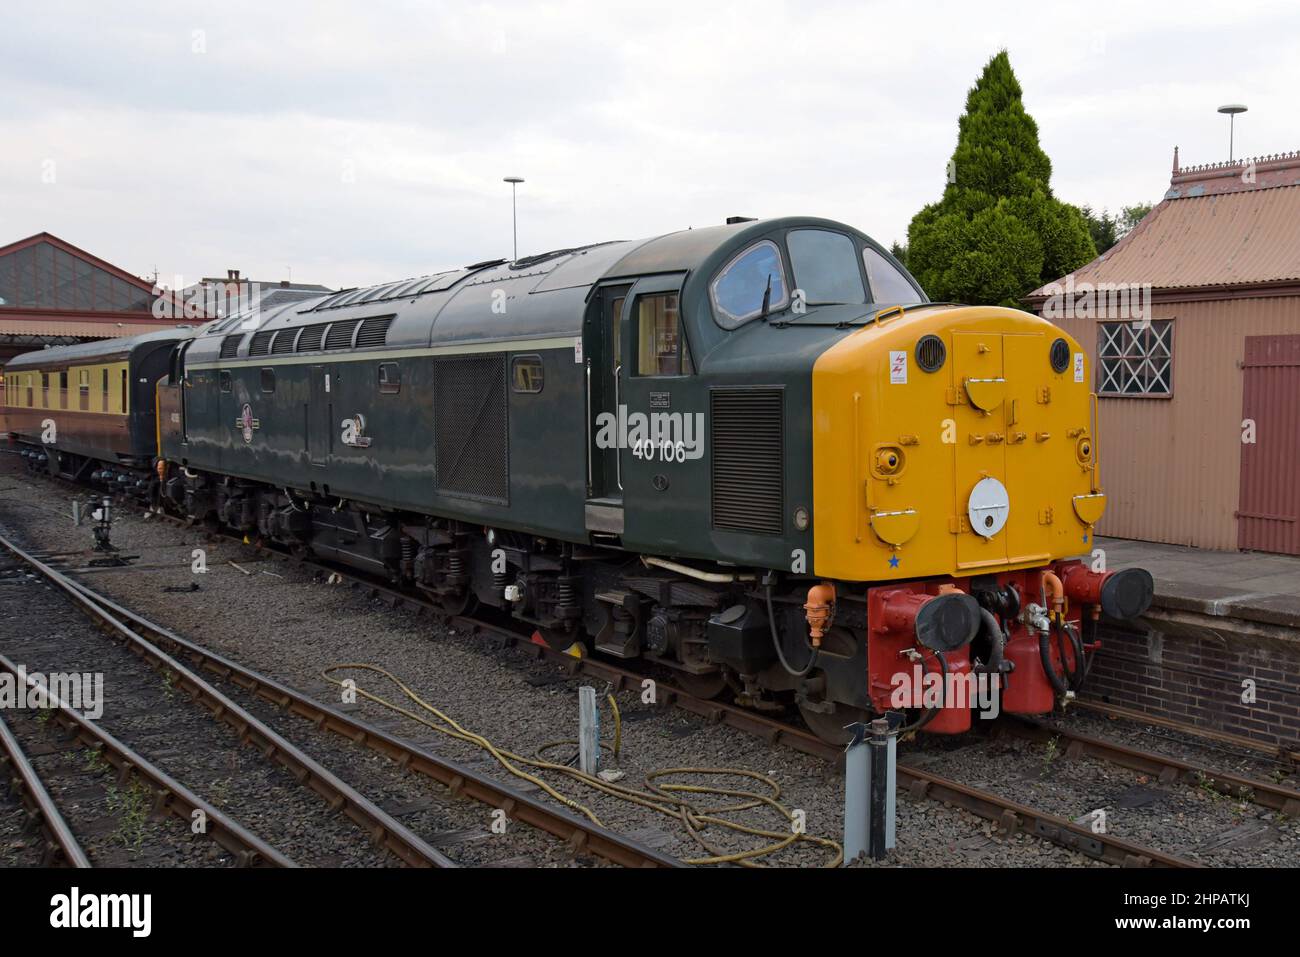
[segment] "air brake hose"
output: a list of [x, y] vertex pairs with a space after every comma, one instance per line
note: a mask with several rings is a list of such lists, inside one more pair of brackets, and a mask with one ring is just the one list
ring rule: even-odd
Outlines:
[[797, 670], [792, 668], [785, 657], [779, 635], [777, 631], [773, 605], [771, 575], [764, 580], [766, 603], [773, 646], [782, 667], [791, 675], [795, 677], [805, 677], [810, 673], [818, 660], [819, 650], [814, 648], [809, 648], [810, 653], [809, 660], [803, 668]]
[[1065, 682], [1061, 680], [1061, 676], [1056, 673], [1056, 669], [1052, 664], [1052, 647], [1049, 643], [1050, 636], [1049, 632], [1041, 632], [1038, 636], [1038, 656], [1043, 659], [1043, 671], [1046, 675], [1058, 697], [1066, 694], [1070, 689], [1065, 686]]
[[991, 645], [990, 658], [986, 666], [987, 671], [996, 674], [1001, 674], [1003, 664], [1006, 636], [1000, 624], [991, 611], [981, 606], [980, 610], [981, 624], [986, 632]]
[[[942, 652], [934, 651], [935, 656], [939, 664], [940, 675], [939, 694], [939, 703], [934, 707], [926, 707], [921, 716], [910, 725], [904, 725], [897, 729], [898, 735], [919, 731], [925, 727], [946, 704], [946, 682], [948, 671], [946, 660]], [[921, 664], [923, 676], [925, 671], [925, 658], [922, 654]]]

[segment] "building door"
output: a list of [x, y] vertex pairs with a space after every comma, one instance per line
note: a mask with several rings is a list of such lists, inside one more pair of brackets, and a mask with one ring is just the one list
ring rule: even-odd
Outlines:
[[1295, 480], [1300, 467], [1300, 335], [1246, 336], [1243, 370], [1242, 436], [1238, 526], [1238, 548], [1300, 556], [1300, 483]]
[[332, 448], [333, 431], [332, 388], [332, 367], [327, 365], [312, 365], [310, 399], [304, 410], [304, 420], [306, 432], [306, 443], [311, 465], [324, 467]]

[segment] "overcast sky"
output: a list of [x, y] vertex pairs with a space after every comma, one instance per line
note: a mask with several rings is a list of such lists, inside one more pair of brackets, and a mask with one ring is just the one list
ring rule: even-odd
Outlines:
[[1300, 3], [1094, 1], [1077, 13], [1045, 3], [692, 2], [420, 3], [415, 2], [71, 3], [37, 0], [7, 10], [0, 36], [0, 245], [45, 229], [139, 275], [158, 273], [166, 286], [239, 267], [245, 277], [359, 286], [511, 254], [510, 188], [501, 177], [519, 175], [519, 253], [717, 223], [729, 215], [814, 214], [851, 222], [885, 244], [904, 239], [911, 215], [940, 195], [966, 94], [989, 56], [1005, 46], [1054, 167], [1053, 188], [1067, 202], [1112, 208], [1162, 197], [1176, 143], [1185, 165], [1227, 159], [1229, 121], [1214, 108], [1238, 100], [1251, 108], [1237, 123], [1237, 156], [1300, 149]]

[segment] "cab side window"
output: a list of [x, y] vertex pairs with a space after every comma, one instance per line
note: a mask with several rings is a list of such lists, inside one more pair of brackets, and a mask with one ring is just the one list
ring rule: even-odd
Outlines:
[[674, 293], [661, 293], [639, 297], [636, 302], [637, 356], [637, 374], [643, 376], [673, 376], [694, 374], [694, 369], [680, 316], [678, 295]]

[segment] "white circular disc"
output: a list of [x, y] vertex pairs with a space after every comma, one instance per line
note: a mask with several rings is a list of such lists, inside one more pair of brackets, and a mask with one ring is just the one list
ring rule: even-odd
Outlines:
[[969, 497], [968, 504], [968, 517], [973, 531], [984, 537], [989, 538], [998, 533], [1005, 525], [1009, 515], [1009, 492], [999, 480], [989, 477], [981, 480], [976, 484]]

